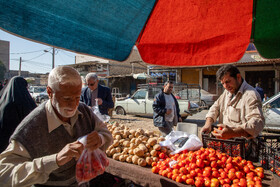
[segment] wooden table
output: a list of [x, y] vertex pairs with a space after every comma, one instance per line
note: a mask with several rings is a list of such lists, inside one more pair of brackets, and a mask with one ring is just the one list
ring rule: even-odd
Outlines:
[[[108, 167], [106, 168], [106, 172], [124, 179], [127, 179], [132, 181], [136, 184], [143, 186], [156, 187], [161, 187], [159, 186], [166, 187], [175, 187], [179, 186], [179, 187], [183, 186], [185, 187], [188, 185], [181, 183], [179, 183], [165, 177], [152, 173], [151, 168], [146, 167], [142, 167], [124, 162], [117, 161], [110, 158], [108, 158], [110, 163]], [[263, 186], [271, 186], [280, 187], [280, 177], [273, 175], [270, 171], [266, 170], [265, 171], [265, 179], [263, 179]]]

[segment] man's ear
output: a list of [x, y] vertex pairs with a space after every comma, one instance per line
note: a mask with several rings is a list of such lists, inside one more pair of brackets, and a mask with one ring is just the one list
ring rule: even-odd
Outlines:
[[49, 98], [52, 98], [53, 96], [52, 90], [48, 85], [47, 87], [47, 91]]
[[242, 82], [242, 78], [240, 73], [237, 74], [237, 79], [240, 84]]

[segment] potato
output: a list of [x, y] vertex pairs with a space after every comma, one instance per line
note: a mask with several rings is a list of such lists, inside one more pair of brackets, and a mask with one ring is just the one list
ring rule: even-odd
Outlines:
[[164, 153], [168, 152], [167, 151], [167, 148], [163, 147], [162, 146], [160, 151]]
[[112, 145], [115, 147], [117, 147], [119, 145], [119, 141], [118, 140], [114, 140]]
[[119, 158], [121, 154], [119, 153], [117, 153], [113, 155], [113, 159], [115, 160], [119, 160]]
[[143, 167], [146, 166], [146, 162], [144, 158], [139, 158], [138, 161], [138, 165]]
[[132, 161], [132, 156], [131, 155], [126, 158], [126, 162], [131, 163]]
[[145, 159], [147, 164], [150, 165], [152, 164], [153, 160], [151, 157], [146, 157], [146, 159]]
[[117, 152], [115, 148], [113, 148], [112, 150], [111, 148], [110, 155], [112, 156], [113, 155]]
[[147, 143], [151, 145], [152, 146], [153, 146], [157, 143], [157, 139], [155, 138], [149, 138], [148, 142]]
[[112, 156], [110, 154], [110, 150], [107, 149], [105, 152], [107, 156]]
[[121, 152], [121, 148], [119, 147], [117, 147], [115, 148], [117, 153], [120, 153]]
[[135, 137], [137, 137], [137, 138], [142, 134], [140, 132], [136, 131], [135, 133]]
[[144, 134], [144, 130], [140, 128], [139, 128], [135, 131], [137, 132], [141, 133], [139, 134], [142, 135]]
[[154, 162], [158, 162], [159, 161], [158, 157], [152, 157], [153, 161]]
[[134, 151], [135, 150], [131, 149], [127, 152], [131, 155], [134, 155]]
[[136, 131], [132, 129], [129, 131], [131, 135], [135, 136]]
[[119, 161], [124, 162], [126, 160], [124, 156], [125, 155], [120, 155], [119, 157]]
[[124, 141], [123, 144], [124, 147], [130, 147], [130, 142], [128, 141]]
[[138, 148], [135, 148], [134, 150], [134, 154], [140, 157], [144, 156], [144, 151]]
[[124, 154], [128, 154], [129, 150], [129, 148], [124, 148], [122, 153]]
[[135, 143], [136, 139], [137, 138], [132, 138], [131, 141], [131, 143]]
[[140, 143], [138, 147], [145, 152], [149, 151], [148, 150], [146, 146], [142, 143]]
[[121, 132], [116, 130], [114, 130], [112, 134], [116, 136], [117, 135], [121, 135]]
[[117, 140], [121, 140], [122, 139], [121, 135], [116, 135], [115, 138]]
[[161, 150], [161, 146], [159, 144], [155, 144], [153, 147], [153, 149], [158, 151]]
[[135, 154], [132, 158], [132, 163], [134, 164], [138, 164], [138, 159], [140, 158], [136, 155]]
[[143, 142], [139, 139], [137, 137], [135, 143], [137, 145], [138, 145]]
[[134, 136], [130, 134], [128, 137], [129, 139], [133, 139], [134, 137]]
[[133, 149], [137, 147], [137, 145], [133, 143], [130, 143], [130, 149]]
[[155, 150], [153, 150], [150, 152], [151, 156], [156, 157], [157, 155], [157, 151]]
[[144, 152], [144, 157], [150, 157], [152, 155], [148, 152], [146, 152], [145, 154]]

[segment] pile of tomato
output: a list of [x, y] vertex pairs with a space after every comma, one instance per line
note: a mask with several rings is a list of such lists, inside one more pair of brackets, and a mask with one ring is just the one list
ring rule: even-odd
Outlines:
[[173, 180], [181, 183], [185, 183], [189, 185], [194, 185], [198, 187], [207, 186], [215, 187], [216, 186], [225, 186], [223, 187], [232, 186], [232, 187], [239, 186], [256, 186], [254, 187], [262, 186], [262, 180], [264, 177], [264, 169], [261, 167], [255, 167], [252, 162], [241, 158], [240, 156], [236, 157], [232, 157], [224, 153], [219, 152], [212, 148], [201, 148], [200, 150], [194, 151], [188, 151], [186, 150], [178, 154], [173, 155], [169, 156], [164, 153], [159, 154], [161, 160], [152, 163], [152, 172], [169, 178]]

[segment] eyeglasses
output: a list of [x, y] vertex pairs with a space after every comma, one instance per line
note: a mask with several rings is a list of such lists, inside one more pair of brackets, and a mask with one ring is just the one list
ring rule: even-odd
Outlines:
[[87, 85], [90, 86], [94, 86], [96, 82], [95, 83], [89, 84]]

